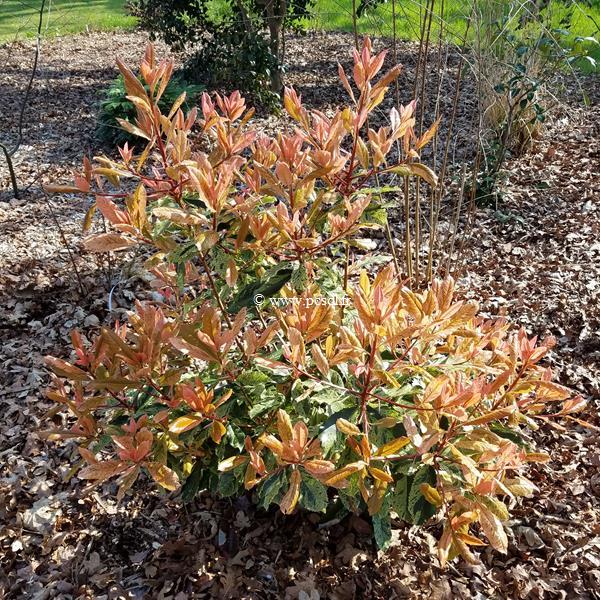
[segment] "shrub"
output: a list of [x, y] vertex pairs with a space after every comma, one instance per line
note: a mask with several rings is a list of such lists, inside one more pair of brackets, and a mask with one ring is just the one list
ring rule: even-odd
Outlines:
[[282, 88], [282, 70], [285, 58], [285, 32], [290, 29], [301, 30], [305, 19], [310, 15], [315, 0], [288, 0], [279, 2], [259, 0], [229, 0], [218, 4], [207, 0], [178, 0], [174, 1], [154, 0], [131, 0], [128, 4], [130, 11], [138, 18], [140, 26], [153, 36], [162, 38], [174, 51], [194, 51], [187, 68], [190, 74], [200, 76], [202, 81], [211, 81], [216, 88], [241, 89], [268, 107], [274, 107]]
[[[545, 462], [549, 457], [532, 449], [527, 432], [549, 418], [548, 407], [559, 402], [558, 416], [582, 405], [539, 364], [553, 340], [538, 345], [521, 330], [513, 333], [505, 321], [478, 318], [477, 304], [454, 299], [452, 280], [436, 281], [423, 293], [404, 288], [391, 264], [372, 276], [350, 263], [346, 249], [364, 229], [378, 226], [382, 209], [373, 202], [386, 191], [372, 187], [376, 173], [383, 182], [389, 173], [421, 178], [435, 187], [437, 178], [417, 157], [434, 132], [414, 137], [414, 102], [390, 114], [390, 125], [374, 131], [365, 123], [399, 73], [397, 66], [376, 81], [385, 54], [372, 55], [369, 40], [354, 57], [353, 87], [340, 66], [340, 77], [352, 103], [330, 117], [305, 108], [295, 90], [286, 89], [284, 106], [297, 126], [295, 133], [266, 139], [249, 126], [252, 114], [239, 94], [202, 98], [200, 126], [206, 138], [206, 152], [193, 151], [188, 136], [198, 111], [183, 115], [180, 98], [165, 116], [156, 105], [171, 68], [155, 61], [150, 47], [141, 68], [147, 89], [120, 63], [128, 94], [136, 99], [137, 121], [127, 129], [147, 140], [147, 148], [136, 158], [129, 147], [120, 148], [120, 161], [102, 158], [95, 165], [86, 160], [74, 187], [50, 186], [50, 191], [93, 193], [96, 207], [115, 230], [88, 237], [85, 245], [92, 251], [118, 250], [143, 242], [157, 251], [147, 262], [163, 301], [136, 304], [128, 323], [107, 327], [88, 345], [77, 332], [72, 335], [76, 358], [72, 363], [51, 356], [46, 360], [56, 376], [49, 397], [68, 407], [76, 420], [53, 437], [79, 438], [83, 466], [78, 475], [97, 484], [117, 477], [121, 499], [143, 472], [164, 488], [181, 491], [184, 501], [205, 489], [227, 498], [254, 489], [256, 501], [264, 508], [276, 503], [286, 515], [298, 507], [322, 513], [334, 501], [349, 511], [370, 513], [378, 545], [385, 548], [390, 536], [390, 513], [418, 525], [435, 516], [443, 524], [439, 547], [441, 563], [459, 554], [471, 563], [477, 559], [469, 547], [483, 545], [482, 536], [498, 551], [506, 551], [507, 500], [534, 493], [536, 487], [520, 473], [526, 462]], [[398, 163], [386, 159], [395, 142], [402, 152]]]
[[[133, 102], [127, 98], [123, 77], [119, 76], [113, 82], [107, 91], [106, 96], [100, 105], [96, 132], [96, 136], [102, 143], [112, 147], [126, 143], [130, 145], [139, 145], [142, 139], [128, 132], [119, 125], [121, 119], [131, 123], [135, 121], [136, 111]], [[183, 108], [189, 110], [194, 99], [203, 90], [204, 86], [188, 84], [180, 75], [170, 79], [158, 103], [159, 108], [163, 111], [167, 111], [182, 93], [186, 92], [186, 101]]]
[[205, 81], [211, 89], [236, 89], [243, 90], [259, 108], [276, 113], [280, 110], [281, 96], [272, 90], [280, 91], [279, 84], [272, 84], [272, 74], [279, 72], [280, 66], [276, 57], [271, 51], [269, 45], [260, 34], [241, 31], [236, 27], [223, 28], [217, 36], [205, 41], [185, 63], [185, 72], [189, 79], [195, 81]]
[[567, 71], [575, 76], [581, 67], [595, 68], [595, 60], [590, 53], [599, 43], [593, 36], [583, 37], [574, 35], [577, 25], [575, 14], [579, 9], [575, 3], [548, 3], [540, 7], [521, 2], [479, 3], [474, 5], [475, 39], [473, 43], [474, 73], [478, 79], [482, 133], [483, 167], [477, 182], [477, 200], [483, 206], [497, 203], [498, 189], [507, 158], [521, 155], [532, 147], [534, 140], [540, 138], [547, 114], [555, 101], [556, 90], [562, 85], [561, 79]]

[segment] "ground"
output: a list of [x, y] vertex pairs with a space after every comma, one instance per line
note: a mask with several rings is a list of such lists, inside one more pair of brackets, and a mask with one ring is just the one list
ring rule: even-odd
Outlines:
[[[550, 452], [553, 461], [530, 472], [541, 493], [514, 508], [508, 556], [483, 550], [481, 567], [470, 567], [458, 561], [442, 572], [432, 552], [439, 532], [435, 522], [420, 530], [395, 522], [392, 548], [379, 556], [372, 546], [370, 523], [358, 516], [335, 522], [299, 513], [290, 517], [256, 510], [248, 497], [230, 503], [201, 496], [187, 506], [141, 482], [134, 494], [117, 506], [112, 485], [86, 492], [82, 481], [68, 476], [77, 455], [72, 444], [47, 441], [42, 432], [61, 422], [61, 414], [47, 414], [52, 405], [43, 395], [48, 376], [41, 361], [45, 354], [65, 355], [72, 327], [91, 335], [103, 321], [123, 316], [135, 297], [145, 297], [135, 262], [119, 260], [110, 265], [81, 250], [81, 222], [87, 203], [65, 196], [46, 197], [40, 191], [40, 182], [66, 182], [84, 152], [99, 152], [92, 133], [100, 93], [115, 75], [114, 57], [119, 54], [132, 64], [140, 58], [145, 39], [135, 32], [62, 37], [44, 44], [41, 66], [26, 119], [25, 141], [15, 161], [24, 192], [21, 200], [10, 200], [6, 168], [0, 170], [0, 401], [0, 588], [7, 598], [227, 598], [571, 598], [595, 598], [600, 587], [600, 463], [597, 408], [600, 395], [600, 209], [598, 83], [591, 80], [582, 81], [593, 107], [581, 109], [575, 97], [555, 110], [545, 135], [528, 154], [510, 162], [504, 195], [496, 207], [478, 210], [475, 233], [464, 244], [462, 268], [457, 274], [462, 295], [478, 299], [490, 315], [505, 314], [537, 335], [554, 334], [559, 340], [550, 360], [561, 382], [572, 387], [591, 402], [581, 417], [588, 425], [565, 421], [534, 433], [538, 449]], [[309, 57], [296, 40], [291, 42], [289, 82], [299, 89], [308, 103], [325, 109], [340, 99], [335, 61], [348, 55], [353, 37], [342, 34], [313, 35]], [[0, 131], [11, 131], [15, 103], [23, 90], [32, 55], [30, 43], [0, 47]], [[403, 43], [399, 52], [408, 72], [402, 82], [403, 100], [412, 88], [409, 78], [415, 47]], [[269, 132], [287, 124], [280, 118], [262, 116], [260, 125]], [[470, 112], [468, 101], [459, 113], [467, 131]]]

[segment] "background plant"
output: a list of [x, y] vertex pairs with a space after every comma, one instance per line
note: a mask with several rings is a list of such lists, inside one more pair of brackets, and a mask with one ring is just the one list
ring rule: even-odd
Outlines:
[[507, 158], [517, 156], [530, 149], [535, 139], [539, 137], [548, 112], [558, 103], [556, 93], [562, 85], [562, 79], [567, 72], [572, 74], [582, 68], [596, 68], [593, 53], [599, 42], [592, 36], [582, 37], [574, 33], [575, 14], [580, 8], [576, 2], [551, 2], [538, 5], [528, 2], [497, 2], [493, 1], [474, 4], [473, 14], [475, 38], [473, 42], [474, 74], [478, 83], [481, 116], [482, 170], [478, 176], [477, 200], [484, 204], [494, 203], [497, 197], [499, 178]]
[[46, 0], [42, 0], [36, 15], [37, 25], [37, 29], [36, 42], [33, 63], [30, 76], [18, 112], [18, 118], [16, 126], [16, 138], [14, 143], [10, 144], [4, 140], [0, 140], [0, 147], [7, 165], [14, 197], [19, 199], [20, 195], [18, 182], [13, 163], [13, 158], [21, 146], [23, 139], [23, 129], [29, 98], [33, 85], [37, 70], [41, 49], [41, 33]]
[[265, 93], [279, 94], [283, 89], [282, 74], [285, 52], [285, 32], [289, 29], [301, 29], [313, 6], [313, 0], [231, 0], [214, 4], [204, 0], [179, 0], [172, 2], [149, 0], [132, 0], [129, 4], [131, 12], [138, 17], [140, 25], [154, 37], [160, 37], [176, 51], [193, 50], [193, 56], [188, 65], [188, 73], [198, 81], [210, 81], [213, 86], [240, 89], [253, 95], [263, 102], [272, 104], [276, 98]]
[[[127, 143], [131, 146], [140, 143], [140, 138], [127, 132], [120, 126], [119, 121], [124, 120], [130, 122], [135, 122], [136, 112], [134, 103], [127, 98], [127, 92], [125, 88], [123, 77], [119, 76], [113, 82], [107, 90], [105, 98], [100, 105], [96, 134], [97, 138], [106, 145], [113, 147]], [[205, 86], [190, 84], [180, 75], [172, 78], [169, 82], [159, 102], [159, 108], [163, 111], [167, 111], [184, 91], [187, 97], [182, 108], [189, 111], [195, 98], [203, 91]]]
[[[114, 232], [90, 236], [85, 243], [93, 251], [119, 250], [142, 242], [156, 251], [147, 263], [163, 301], [136, 305], [128, 323], [104, 328], [90, 345], [74, 332], [75, 361], [47, 358], [56, 378], [49, 397], [68, 407], [75, 420], [51, 436], [79, 438], [81, 477], [99, 484], [116, 476], [121, 499], [142, 472], [170, 491], [181, 487], [184, 500], [205, 488], [226, 497], [255, 489], [257, 502], [266, 508], [275, 502], [286, 515], [298, 506], [321, 513], [331, 505], [341, 511], [367, 512], [372, 516], [376, 541], [385, 548], [390, 536], [390, 512], [419, 525], [435, 515], [441, 524], [440, 563], [459, 555], [471, 563], [477, 560], [470, 548], [490, 543], [497, 551], [506, 552], [507, 500], [534, 493], [536, 487], [521, 474], [524, 464], [550, 459], [533, 449], [528, 432], [553, 415], [566, 417], [583, 403], [551, 380], [551, 371], [539, 364], [553, 340], [539, 344], [503, 321], [478, 318], [476, 303], [454, 300], [452, 279], [434, 282], [426, 292], [416, 293], [403, 286], [393, 265], [368, 276], [368, 259], [351, 261], [347, 250], [364, 229], [380, 226], [378, 199], [387, 192], [373, 187], [375, 178], [396, 174], [437, 185], [436, 175], [419, 160], [419, 152], [434, 135], [434, 130], [415, 136], [414, 103], [390, 113], [390, 125], [371, 130], [367, 120], [399, 73], [397, 66], [378, 79], [385, 54], [373, 55], [369, 40], [354, 55], [353, 84], [340, 66], [340, 76], [351, 102], [330, 117], [306, 109], [293, 89], [285, 90], [285, 108], [298, 125], [295, 133], [271, 139], [259, 136], [250, 124], [251, 114], [240, 95], [202, 97], [200, 124], [207, 148], [201, 152], [190, 146], [189, 133], [197, 118], [196, 108], [184, 116], [181, 95], [166, 116], [158, 107], [172, 71], [171, 63], [157, 62], [150, 47], [140, 69], [147, 89], [123, 63], [119, 66], [137, 110], [136, 123], [123, 126], [148, 141], [139, 157], [128, 146], [119, 149], [120, 161], [101, 157], [93, 164], [87, 160], [73, 187], [50, 186], [50, 190], [93, 194], [96, 209], [113, 225]], [[284, 308], [274, 301], [255, 306], [255, 295], [295, 298]], [[348, 294], [349, 306], [314, 300]], [[386, 159], [396, 141], [402, 150], [399, 160]]]
[[[575, 31], [582, 31], [582, 5], [571, 2], [554, 2], [534, 6], [527, 2], [480, 2], [463, 4], [459, 9], [451, 3], [429, 0], [418, 5], [420, 25], [413, 33], [419, 42], [412, 88], [417, 101], [416, 130], [418, 134], [429, 124], [442, 119], [445, 125], [442, 136], [435, 134], [432, 140], [431, 166], [439, 173], [440, 184], [434, 189], [405, 183], [398, 197], [403, 214], [400, 225], [391, 233], [403, 241], [404, 251], [396, 256], [396, 264], [401, 263], [411, 287], [418, 288], [430, 281], [435, 274], [460, 276], [466, 267], [463, 250], [477, 230], [478, 207], [495, 205], [501, 197], [506, 176], [506, 161], [527, 152], [543, 135], [547, 117], [562, 109], [560, 95], [564, 85], [579, 85], [580, 64], [594, 65], [593, 50], [598, 44], [593, 36], [576, 36]], [[385, 5], [387, 27], [391, 24], [392, 54], [396, 53], [397, 22], [408, 11], [404, 5], [393, 0]], [[356, 35], [372, 12], [385, 10], [380, 2], [359, 3], [354, 26]], [[461, 114], [461, 108], [476, 97], [477, 101], [473, 111]], [[452, 108], [443, 108], [443, 95], [453, 95]], [[396, 102], [402, 97], [397, 87]], [[587, 99], [580, 88], [582, 101]], [[477, 90], [469, 88], [473, 81]]]

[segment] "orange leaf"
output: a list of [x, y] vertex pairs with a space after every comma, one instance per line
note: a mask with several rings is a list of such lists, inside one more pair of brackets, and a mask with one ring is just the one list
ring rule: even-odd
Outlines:
[[145, 465], [154, 481], [166, 489], [172, 491], [178, 489], [179, 485], [179, 481], [175, 472], [163, 464], [156, 462], [150, 462]]
[[493, 548], [502, 553], [507, 553], [508, 541], [506, 533], [499, 518], [490, 511], [486, 509], [480, 509], [480, 522], [482, 529], [490, 544]]
[[169, 426], [169, 431], [178, 434], [192, 429], [198, 425], [203, 419], [197, 416], [182, 416], [173, 421]]
[[419, 139], [416, 144], [416, 149], [419, 150], [428, 144], [435, 134], [442, 118], [440, 116], [433, 124]]
[[212, 424], [211, 431], [211, 437], [216, 444], [219, 444], [222, 438], [226, 431], [225, 425], [219, 421], [214, 420]]
[[126, 492], [130, 489], [137, 479], [139, 475], [140, 471], [140, 466], [136, 464], [123, 474], [120, 479], [120, 483], [117, 494], [117, 499], [119, 502], [124, 498]]
[[568, 400], [563, 403], [561, 412], [558, 414], [563, 415], [582, 410], [587, 404], [587, 402], [582, 396], [577, 396], [573, 398]]
[[66, 185], [50, 184], [43, 184], [43, 188], [46, 192], [51, 193], [81, 193], [81, 191], [78, 187]]
[[146, 92], [142, 84], [131, 70], [119, 59], [116, 60], [117, 65], [123, 76], [125, 88], [128, 95], [136, 96], [142, 98], [147, 98]]
[[294, 469], [290, 478], [290, 486], [284, 497], [282, 499], [280, 503], [280, 509], [285, 514], [290, 514], [294, 509], [298, 501], [300, 492], [301, 475], [299, 470]]
[[218, 361], [220, 359], [214, 349], [207, 344], [203, 344], [199, 339], [197, 344], [202, 344], [202, 348], [198, 345], [193, 345], [181, 338], [173, 337], [169, 339], [170, 344], [178, 350], [183, 352], [187, 352], [190, 357], [208, 362]]
[[551, 459], [550, 455], [544, 452], [530, 452], [532, 453], [527, 453], [525, 457], [525, 461], [530, 462], [543, 463], [548, 463]]
[[465, 543], [469, 545], [480, 546], [486, 546], [486, 543], [474, 536], [467, 533], [457, 533], [456, 536]]
[[[376, 456], [388, 456], [397, 454], [398, 451], [410, 443], [410, 439], [407, 437], [400, 437], [386, 443], [377, 451]], [[397, 424], [395, 420], [394, 425]]]
[[360, 429], [354, 424], [342, 418], [338, 418], [336, 422], [336, 426], [338, 430], [347, 435], [361, 435]]
[[465, 422], [465, 425], [479, 425], [487, 423], [491, 421], [496, 421], [506, 417], [512, 414], [516, 410], [516, 406], [513, 405], [495, 410]]
[[438, 179], [436, 174], [427, 166], [421, 163], [408, 163], [399, 165], [390, 169], [391, 172], [403, 176], [409, 176], [414, 175], [422, 179], [435, 188], [437, 185]]
[[56, 374], [62, 377], [77, 381], [85, 381], [90, 379], [90, 376], [83, 370], [61, 359], [50, 356], [46, 356], [44, 360], [47, 366]]
[[87, 479], [96, 480], [100, 483], [120, 473], [126, 469], [128, 465], [122, 461], [114, 460], [108, 460], [110, 461], [97, 462], [85, 467], [79, 472], [78, 477], [82, 479]]
[[420, 485], [420, 490], [422, 494], [429, 503], [437, 507], [442, 506], [442, 498], [440, 494], [437, 489], [426, 483]]
[[87, 250], [93, 252], [102, 252], [122, 250], [131, 247], [137, 243], [116, 233], [104, 233], [88, 237], [84, 241], [84, 245]]
[[316, 366], [321, 374], [325, 377], [327, 377], [329, 370], [329, 365], [327, 359], [320, 348], [317, 344], [313, 344], [311, 349], [312, 357], [314, 361]]
[[92, 464], [96, 464], [99, 462], [96, 458], [93, 452], [92, 452], [87, 448], [83, 447], [79, 447], [78, 450], [80, 454], [85, 460], [87, 463]]
[[265, 434], [260, 437], [260, 441], [275, 454], [278, 456], [282, 455], [284, 448], [282, 442], [274, 436], [269, 434]]
[[280, 409], [277, 414], [277, 428], [281, 439], [284, 444], [289, 444], [294, 438], [294, 434], [290, 418], [288, 414], [284, 410]]
[[336, 487], [344, 483], [346, 479], [354, 473], [361, 470], [367, 465], [362, 461], [358, 461], [358, 462], [347, 465], [333, 472], [327, 477], [322, 479], [323, 483], [327, 484], [327, 485]]
[[327, 460], [313, 459], [314, 460], [309, 460], [303, 463], [303, 467], [310, 473], [315, 476], [318, 477], [325, 475], [332, 472], [335, 468], [333, 463]]
[[217, 469], [221, 472], [226, 472], [232, 470], [237, 467], [247, 462], [248, 458], [244, 456], [232, 456], [220, 462]]
[[152, 209], [152, 214], [161, 219], [165, 219], [181, 225], [200, 225], [206, 223], [206, 218], [193, 214], [177, 208], [162, 206], [160, 207], [156, 207]]
[[374, 467], [369, 467], [368, 469], [370, 474], [376, 479], [383, 482], [389, 483], [393, 482], [393, 477], [386, 472], [381, 469]]

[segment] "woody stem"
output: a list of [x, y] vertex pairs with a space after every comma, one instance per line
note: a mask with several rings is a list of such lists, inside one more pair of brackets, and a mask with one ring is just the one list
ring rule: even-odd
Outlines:
[[[229, 328], [229, 329], [233, 329], [233, 324], [221, 299], [218, 292], [215, 282], [205, 258], [200, 252], [198, 255], [206, 273], [213, 295], [218, 305]], [[244, 349], [236, 335], [235, 342], [243, 357], [245, 353]]]

